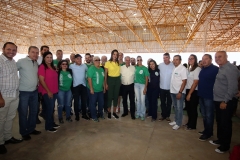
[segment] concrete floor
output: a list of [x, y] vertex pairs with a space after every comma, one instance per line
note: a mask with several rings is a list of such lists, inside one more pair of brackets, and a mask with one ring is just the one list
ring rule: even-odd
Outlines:
[[[86, 121], [81, 118], [79, 122], [63, 123], [56, 133], [49, 133], [44, 130], [44, 120], [42, 120], [42, 124], [37, 125], [37, 130], [43, 131], [41, 134], [36, 136], [32, 135], [32, 139], [29, 141], [25, 141], [19, 144], [10, 144], [6, 145], [8, 153], [4, 155], [0, 155], [0, 160], [36, 160], [40, 159], [49, 160], [64, 160], [68, 159], [73, 160], [100, 160], [104, 159], [125, 160], [175, 160], [225, 160], [229, 158], [229, 153], [219, 154], [214, 151], [215, 147], [208, 142], [202, 142], [198, 140], [199, 136], [197, 131], [202, 131], [203, 127], [202, 122], [202, 117], [198, 118], [198, 123], [197, 130], [193, 131], [186, 131], [183, 127], [176, 131], [171, 128], [167, 121], [159, 122], [151, 122], [151, 118], [144, 121], [131, 119], [130, 114], [126, 117], [118, 119], [120, 120], [110, 119], [100, 120], [100, 122]], [[232, 146], [240, 143], [240, 119], [235, 117], [233, 124], [233, 129]], [[14, 123], [13, 130], [13, 134], [15, 138], [21, 138], [18, 129], [18, 119], [16, 116]], [[216, 139], [216, 125], [215, 130], [213, 139]], [[174, 115], [173, 113], [170, 118], [173, 119]], [[184, 116], [184, 122], [186, 122], [186, 116]], [[55, 116], [56, 122], [58, 122], [56, 117]]]

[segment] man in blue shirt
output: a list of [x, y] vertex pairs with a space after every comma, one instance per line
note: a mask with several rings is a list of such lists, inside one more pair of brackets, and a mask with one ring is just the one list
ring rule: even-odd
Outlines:
[[212, 64], [212, 56], [209, 54], [205, 54], [202, 58], [202, 69], [199, 74], [198, 93], [201, 112], [203, 118], [204, 130], [198, 134], [202, 134], [201, 135], [199, 139], [201, 141], [205, 141], [210, 138], [213, 134], [214, 114], [214, 109], [213, 92], [213, 88], [216, 76], [218, 72], [218, 67]]
[[89, 120], [89, 118], [86, 114], [86, 105], [87, 97], [86, 80], [86, 73], [88, 69], [86, 65], [84, 64], [82, 64], [82, 57], [80, 54], [76, 54], [75, 57], [75, 63], [70, 65], [70, 67], [68, 68], [72, 69], [73, 75], [73, 87], [72, 91], [74, 100], [74, 108], [75, 116], [76, 116], [75, 120], [79, 121], [79, 98], [81, 95], [81, 102], [82, 114], [82, 118], [86, 120]]

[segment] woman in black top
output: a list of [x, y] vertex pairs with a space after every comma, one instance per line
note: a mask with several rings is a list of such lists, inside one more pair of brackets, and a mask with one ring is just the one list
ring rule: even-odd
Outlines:
[[156, 61], [152, 60], [150, 60], [148, 69], [150, 74], [149, 76], [149, 80], [147, 90], [147, 95], [149, 103], [149, 107], [148, 118], [151, 117], [152, 117], [152, 121], [156, 121], [157, 117], [157, 111], [158, 107], [157, 102], [159, 95], [159, 90], [160, 78], [158, 66], [157, 67]]

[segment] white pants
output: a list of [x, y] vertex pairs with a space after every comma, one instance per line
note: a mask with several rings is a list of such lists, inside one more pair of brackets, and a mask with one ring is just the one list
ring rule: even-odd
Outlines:
[[17, 97], [6, 97], [2, 96], [5, 101], [5, 106], [1, 108], [0, 109], [0, 145], [4, 144], [5, 142], [6, 141], [12, 138], [12, 131], [13, 119], [15, 118], [17, 109], [18, 107], [19, 99], [18, 92], [16, 96]]

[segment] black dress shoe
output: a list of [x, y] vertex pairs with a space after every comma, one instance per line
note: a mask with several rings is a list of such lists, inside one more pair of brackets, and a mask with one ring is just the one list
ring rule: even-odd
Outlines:
[[31, 139], [31, 136], [29, 135], [26, 135], [22, 136], [23, 140], [27, 140], [26, 141]]
[[39, 118], [37, 118], [36, 123], [37, 124], [41, 124], [41, 120], [40, 122]]
[[5, 145], [0, 145], [0, 154], [6, 154], [7, 153], [7, 149], [6, 149]]
[[123, 113], [121, 117], [124, 117], [128, 115], [127, 113]]
[[79, 121], [79, 116], [76, 116], [75, 120], [78, 121]]
[[6, 141], [5, 140], [5, 144], [9, 144], [10, 143], [14, 144], [19, 143], [23, 141], [22, 139], [15, 139], [13, 136], [12, 138]]
[[41, 131], [34, 130], [34, 131], [29, 134], [37, 135], [41, 133]]
[[136, 119], [135, 116], [130, 117], [133, 119], [131, 120], [135, 120]]

